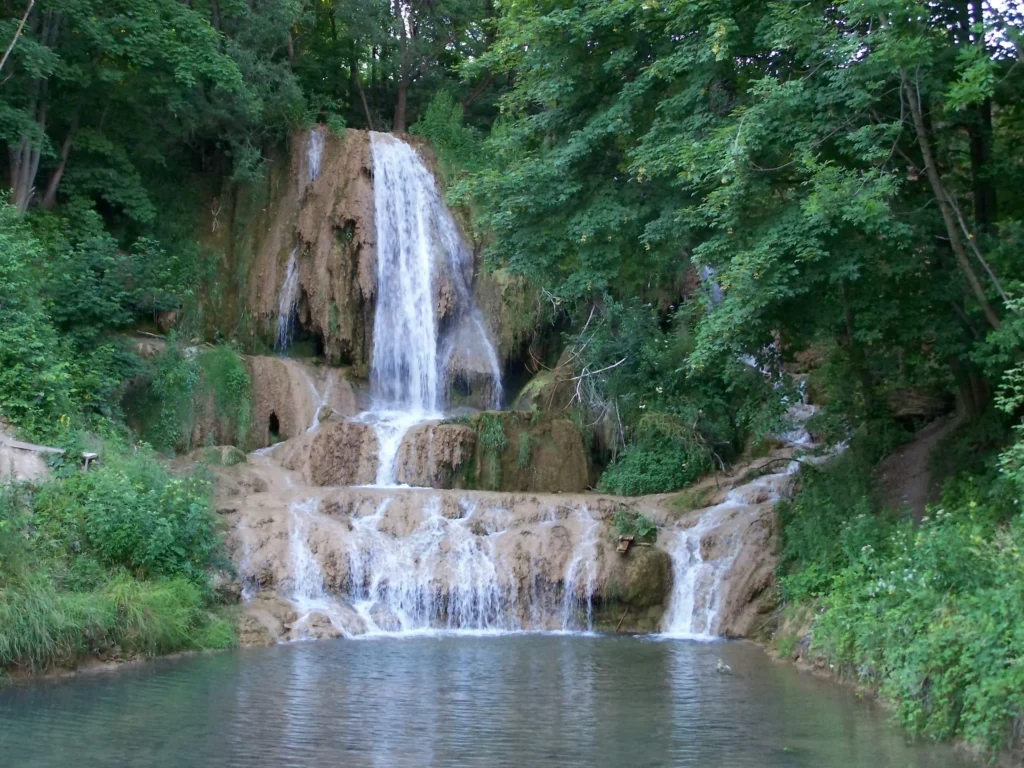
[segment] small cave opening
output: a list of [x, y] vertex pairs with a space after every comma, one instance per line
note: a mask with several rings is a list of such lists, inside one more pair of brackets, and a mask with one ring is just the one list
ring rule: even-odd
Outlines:
[[531, 380], [537, 372], [537, 365], [530, 360], [529, 347], [528, 343], [521, 346], [517, 354], [512, 355], [504, 361], [502, 373], [502, 384], [505, 402], [501, 403], [503, 407], [508, 407], [513, 403], [520, 392]]
[[288, 348], [289, 356], [295, 358], [323, 358], [325, 354], [325, 341], [323, 335], [314, 326], [308, 294], [303, 290], [298, 302], [291, 342]]
[[469, 398], [472, 394], [472, 387], [468, 378], [463, 373], [459, 373], [452, 377], [450, 385], [451, 392], [463, 398]]
[[268, 427], [270, 444], [274, 444], [280, 441], [280, 425], [278, 417], [275, 412], [271, 412], [268, 421]]

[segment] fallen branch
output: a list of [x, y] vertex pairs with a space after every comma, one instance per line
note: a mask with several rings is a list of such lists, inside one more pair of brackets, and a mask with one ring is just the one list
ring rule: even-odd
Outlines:
[[9, 57], [22, 33], [28, 17], [34, 5], [35, 0], [29, 0], [27, 7], [20, 21], [15, 33], [0, 62], [0, 71]]
[[619, 361], [596, 371], [590, 372], [585, 369], [579, 376], [568, 379], [571, 381], [578, 381], [588, 377], [594, 376], [615, 368], [627, 361], [629, 357], [624, 357]]

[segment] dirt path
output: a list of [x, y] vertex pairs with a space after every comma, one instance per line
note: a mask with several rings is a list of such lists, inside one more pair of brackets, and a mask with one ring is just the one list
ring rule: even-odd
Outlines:
[[937, 489], [933, 487], [930, 463], [932, 453], [940, 442], [961, 424], [964, 415], [956, 413], [935, 420], [917, 432], [912, 441], [884, 460], [877, 469], [877, 479], [885, 506], [897, 509], [909, 507], [916, 523], [920, 523], [925, 511], [926, 504], [934, 501]]

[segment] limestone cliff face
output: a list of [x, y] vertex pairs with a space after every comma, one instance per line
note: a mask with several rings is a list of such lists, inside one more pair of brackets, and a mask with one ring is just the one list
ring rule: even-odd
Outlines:
[[[217, 256], [217, 273], [200, 301], [206, 337], [235, 338], [253, 352], [274, 347], [281, 289], [293, 253], [298, 271], [295, 335], [303, 354], [323, 354], [331, 365], [351, 366], [355, 375], [366, 377], [371, 362], [377, 287], [377, 250], [375, 221], [373, 163], [369, 133], [352, 129], [337, 137], [321, 127], [293, 134], [289, 151], [271, 156], [265, 178], [257, 184], [238, 184], [228, 180], [202, 207], [198, 234], [200, 245]], [[523, 342], [533, 337], [537, 300], [522, 281], [500, 272], [479, 276], [469, 263], [457, 279], [449, 271], [449, 259], [439, 259], [434, 288], [437, 322], [446, 329], [452, 324], [459, 295], [456, 284], [469, 287], [482, 304], [486, 324], [497, 341], [502, 361], [520, 355]], [[478, 381], [491, 375], [489, 363], [455, 334], [450, 345], [455, 404], [488, 407], [490, 400]], [[417, 141], [415, 147], [429, 168], [435, 166], [429, 147]], [[309, 151], [314, 134], [320, 148], [316, 156]], [[459, 399], [463, 389], [473, 396]]]
[[[426, 423], [413, 427], [402, 439], [397, 458], [397, 481], [401, 484], [426, 488], [561, 493], [581, 492], [588, 487], [589, 471], [588, 457], [580, 431], [569, 419], [551, 415], [484, 412], [458, 422]], [[289, 468], [302, 471], [313, 485], [373, 484], [378, 466], [378, 442], [373, 425], [339, 419], [324, 425], [286, 464]]]
[[295, 253], [299, 278], [297, 297], [298, 341], [308, 341], [332, 363], [366, 368], [371, 355], [376, 266], [372, 165], [367, 132], [350, 130], [337, 137], [318, 127], [323, 143], [317, 169], [310, 168], [310, 132], [298, 132], [292, 136], [290, 153], [271, 156], [266, 178], [255, 186], [227, 181], [203, 212], [199, 235], [200, 243], [218, 255], [218, 271], [213, 288], [202, 299], [207, 336], [234, 337], [255, 348], [273, 346], [280, 292], [291, 253]]

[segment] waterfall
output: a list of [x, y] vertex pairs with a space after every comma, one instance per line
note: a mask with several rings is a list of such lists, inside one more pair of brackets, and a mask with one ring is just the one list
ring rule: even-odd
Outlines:
[[[701, 517], [693, 527], [678, 531], [675, 545], [670, 550], [673, 572], [673, 590], [668, 609], [663, 620], [665, 635], [678, 638], [708, 640], [716, 637], [718, 608], [720, 604], [722, 581], [734, 556], [723, 560], [706, 562], [701, 554], [701, 545], [704, 535], [719, 525], [718, 508], [712, 508]], [[736, 504], [726, 502], [730, 507]]]
[[575, 627], [577, 616], [581, 609], [585, 609], [586, 623], [585, 628], [588, 632], [593, 630], [593, 604], [592, 600], [597, 573], [597, 532], [601, 524], [591, 516], [589, 509], [585, 505], [578, 512], [583, 528], [583, 534], [579, 545], [574, 549], [570, 563], [567, 569], [563, 587], [562, 626], [565, 630]]
[[339, 632], [343, 632], [345, 627], [341, 615], [341, 606], [327, 594], [324, 585], [324, 573], [309, 546], [309, 524], [319, 505], [319, 501], [315, 497], [290, 505], [289, 544], [289, 553], [292, 581], [290, 598], [299, 615], [292, 630], [300, 639], [307, 636], [306, 627], [311, 616], [321, 614], [326, 616]]
[[294, 323], [297, 306], [299, 283], [298, 267], [296, 258], [299, 250], [297, 245], [291, 252], [286, 268], [285, 277], [280, 290], [277, 320], [277, 329], [276, 350], [283, 352], [291, 345], [294, 333]]
[[320, 174], [322, 157], [324, 146], [326, 129], [322, 126], [318, 126], [310, 130], [307, 139], [307, 179], [304, 181], [308, 184], [318, 179]]
[[[371, 146], [374, 174], [375, 223], [377, 244], [377, 292], [371, 372], [371, 410], [361, 417], [375, 425], [381, 449], [377, 486], [395, 485], [397, 474], [396, 459], [403, 435], [416, 423], [440, 418], [457, 370], [479, 372], [489, 380], [490, 406], [501, 406], [500, 365], [478, 308], [474, 304], [467, 274], [472, 268], [472, 255], [440, 195], [433, 175], [410, 145], [389, 134], [371, 132]], [[439, 311], [441, 302], [445, 301], [445, 312]]]
[[[499, 506], [471, 494], [455, 499], [409, 490], [417, 498], [412, 502], [405, 496], [360, 496], [342, 521], [322, 510], [316, 496], [290, 503], [284, 520], [287, 546], [278, 593], [292, 604], [297, 615], [289, 629], [292, 640], [314, 636], [328, 622], [341, 634], [395, 634], [449, 632], [492, 633], [533, 630], [576, 631], [593, 629], [593, 599], [597, 588], [599, 520], [586, 509], [549, 509], [540, 525], [551, 534], [530, 542], [531, 549], [523, 549], [520, 533], [523, 522], [512, 507]], [[244, 583], [254, 585], [265, 560], [251, 552], [244, 538], [240, 573]], [[247, 599], [254, 599], [256, 589], [247, 591]], [[260, 546], [275, 546], [271, 537]], [[566, 531], [554, 531], [556, 525], [565, 526]]]
[[[784, 472], [763, 476], [745, 485], [730, 490], [722, 503], [706, 509], [693, 527], [678, 530], [673, 544], [668, 549], [673, 567], [673, 587], [667, 611], [663, 619], [663, 636], [688, 639], [711, 640], [719, 636], [719, 617], [724, 599], [725, 583], [743, 543], [741, 533], [735, 530], [729, 531], [724, 523], [750, 505], [777, 502], [789, 485], [798, 463], [793, 461]], [[702, 547], [705, 535], [716, 530], [718, 557], [706, 560]]]

